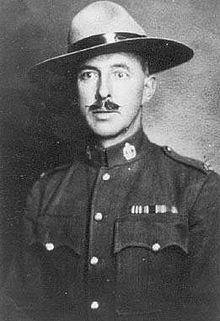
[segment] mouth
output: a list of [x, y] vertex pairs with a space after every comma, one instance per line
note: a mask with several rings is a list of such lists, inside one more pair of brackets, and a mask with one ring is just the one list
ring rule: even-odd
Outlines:
[[108, 114], [115, 113], [119, 113], [119, 111], [113, 110], [96, 110], [91, 112], [94, 114]]
[[118, 117], [116, 116], [120, 114], [120, 112], [119, 111], [111, 110], [95, 110], [91, 112], [92, 116], [97, 121], [112, 121], [114, 117]]

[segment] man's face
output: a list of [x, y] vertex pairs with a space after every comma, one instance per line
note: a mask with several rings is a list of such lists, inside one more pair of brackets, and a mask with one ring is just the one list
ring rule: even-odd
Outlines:
[[116, 137], [133, 125], [140, 127], [141, 106], [149, 97], [149, 90], [152, 90], [151, 77], [148, 77], [141, 64], [140, 59], [133, 55], [128, 53], [114, 53], [101, 55], [90, 59], [84, 62], [79, 69], [77, 81], [80, 109], [90, 129], [97, 135], [104, 138], [111, 137]]

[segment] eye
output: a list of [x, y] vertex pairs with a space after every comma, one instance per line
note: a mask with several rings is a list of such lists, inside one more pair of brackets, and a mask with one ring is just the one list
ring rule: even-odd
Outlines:
[[115, 78], [122, 79], [124, 79], [128, 77], [129, 76], [127, 72], [123, 71], [115, 71], [114, 74]]
[[98, 76], [97, 72], [93, 71], [88, 71], [84, 70], [86, 71], [81, 71], [78, 76], [78, 79], [86, 81], [87, 80], [89, 80], [96, 79]]

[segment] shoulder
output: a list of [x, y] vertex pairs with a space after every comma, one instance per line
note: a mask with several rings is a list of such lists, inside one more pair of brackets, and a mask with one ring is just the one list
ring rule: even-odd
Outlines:
[[77, 166], [76, 163], [70, 164], [72, 163], [69, 163], [64, 165], [56, 167], [45, 172], [43, 172], [35, 182], [32, 187], [27, 196], [26, 208], [30, 208], [31, 206], [33, 212], [33, 207], [35, 203], [35, 205], [38, 211], [38, 209], [39, 204], [42, 204], [42, 206], [47, 203], [47, 202], [56, 192], [62, 184], [68, 183], [72, 176], [72, 174]]
[[177, 153], [171, 148], [167, 146], [163, 146], [161, 149], [163, 161], [165, 165], [163, 168], [166, 172], [171, 178], [172, 183], [176, 186], [180, 193], [184, 192], [186, 196], [187, 202], [191, 204], [192, 207], [194, 203], [198, 208], [202, 206], [207, 208], [209, 205], [207, 204], [212, 204], [216, 209], [219, 205], [220, 197], [220, 176], [215, 171], [211, 169], [211, 166], [204, 162], [191, 158], [183, 156]]
[[54, 176], [55, 175], [59, 175], [66, 172], [67, 171], [69, 170], [72, 165], [72, 163], [66, 163], [68, 164], [64, 164], [51, 169], [45, 171], [41, 173], [38, 179], [39, 180], [45, 180], [50, 178]]
[[184, 156], [181, 155], [175, 152], [171, 147], [167, 146], [161, 146], [162, 152], [166, 159], [172, 163], [176, 163], [178, 167], [179, 164], [182, 168], [183, 168], [194, 171], [196, 171], [204, 175], [208, 175], [209, 174], [213, 171], [209, 163], [203, 162], [199, 160]]
[[177, 180], [179, 185], [181, 186], [181, 182], [185, 182], [185, 186], [190, 185], [194, 186], [196, 190], [200, 191], [199, 190], [208, 188], [208, 190], [215, 189], [219, 198], [220, 194], [220, 175], [213, 170], [211, 166], [207, 163], [199, 160], [183, 156], [175, 152], [171, 147], [167, 146], [162, 147], [162, 152], [165, 158], [165, 162], [170, 169], [169, 171], [175, 176]]
[[46, 192], [44, 191], [48, 191], [56, 189], [65, 178], [68, 174], [68, 173], [73, 171], [73, 168], [75, 168], [74, 164], [70, 163], [67, 163], [67, 164], [59, 166], [41, 173], [33, 185], [31, 190], [31, 194], [41, 194]]

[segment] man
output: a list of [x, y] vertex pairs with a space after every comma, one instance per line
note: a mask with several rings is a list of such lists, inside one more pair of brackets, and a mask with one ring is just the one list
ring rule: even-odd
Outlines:
[[217, 311], [219, 286], [218, 276], [220, 181], [217, 174], [205, 168], [202, 163], [178, 155], [169, 148], [158, 146], [150, 142], [143, 131], [141, 123], [142, 108], [153, 96], [156, 85], [154, 74], [192, 59], [193, 51], [183, 44], [164, 39], [150, 39], [124, 8], [112, 2], [100, 1], [87, 6], [73, 18], [69, 38], [69, 53], [47, 60], [31, 69], [32, 80], [43, 82], [50, 73], [64, 76], [71, 94], [77, 91], [78, 109], [87, 128], [85, 152], [70, 165], [55, 169], [41, 177], [35, 184], [29, 197], [24, 218], [25, 225], [24, 244], [14, 263], [5, 287], [4, 300], [6, 320], [52, 320], [66, 321], [70, 320], [125, 321], [218, 321], [220, 316]]

